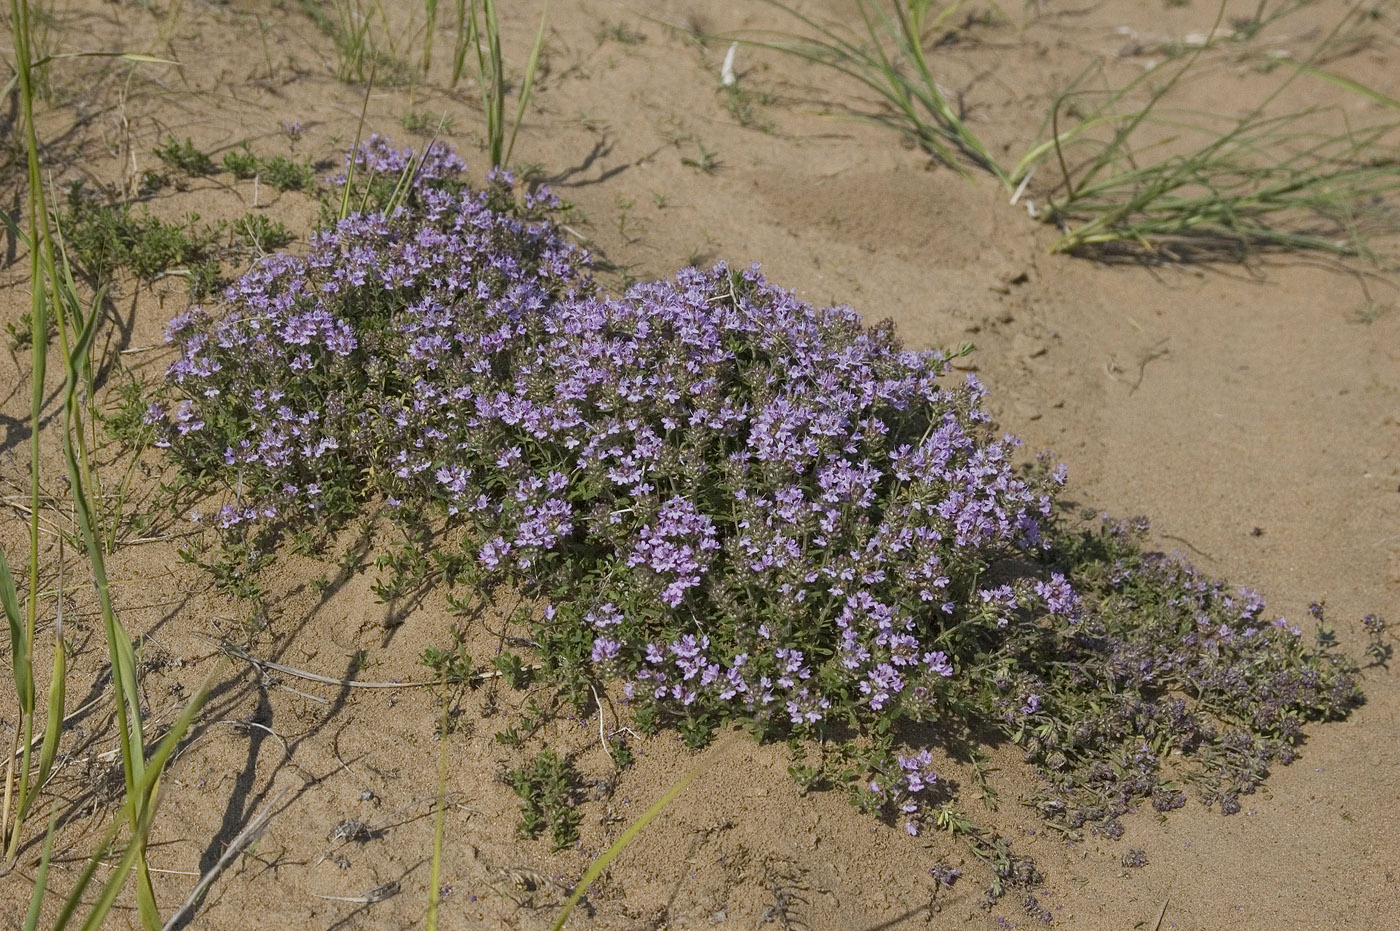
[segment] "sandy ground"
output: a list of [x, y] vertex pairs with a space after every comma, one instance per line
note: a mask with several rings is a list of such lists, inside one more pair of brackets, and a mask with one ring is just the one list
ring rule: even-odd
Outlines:
[[[770, 278], [812, 301], [851, 304], [872, 321], [891, 316], [910, 346], [976, 343], [975, 364], [1004, 427], [1068, 463], [1074, 500], [1117, 515], [1150, 514], [1164, 550], [1185, 552], [1201, 569], [1262, 590], [1277, 613], [1301, 618], [1309, 601], [1325, 599], [1342, 643], [1360, 655], [1362, 613], [1400, 614], [1400, 312], [1361, 319], [1365, 304], [1394, 305], [1395, 280], [1366, 267], [1284, 255], [1229, 265], [1107, 265], [1047, 253], [1054, 232], [1036, 224], [987, 177], [964, 181], [885, 128], [840, 117], [842, 108], [867, 106], [846, 82], [788, 58], [742, 49], [736, 70], [755, 107], [747, 127], [728, 112], [716, 88], [725, 42], [698, 43], [695, 34], [787, 25], [789, 20], [756, 2], [553, 3], [539, 91], [515, 150], [578, 208], [571, 224], [609, 262], [642, 280], [691, 264], [761, 262]], [[170, 768], [149, 858], [167, 914], [251, 816], [275, 805], [266, 835], [216, 883], [190, 928], [406, 928], [422, 924], [436, 787], [435, 703], [424, 690], [348, 689], [221, 666], [212, 641], [243, 616], [176, 556], [182, 538], [118, 547], [112, 569], [122, 619], [143, 642], [152, 720], [168, 722], [205, 675], [218, 679], [201, 725]], [[1064, 841], [1017, 803], [1030, 778], [1014, 752], [994, 751], [1002, 810], [978, 814], [1038, 860], [1046, 878], [1037, 898], [1062, 927], [1080, 929], [1387, 929], [1400, 911], [1400, 688], [1389, 672], [1370, 672], [1366, 703], [1345, 722], [1314, 727], [1300, 757], [1228, 819], [1192, 803], [1164, 820], [1138, 812], [1121, 840]], [[786, 750], [726, 739], [699, 755], [714, 765], [618, 860], [571, 928], [991, 928], [1036, 926], [1013, 896], [990, 913], [977, 907], [986, 877], [964, 861], [964, 880], [930, 906], [930, 867], [970, 859], [952, 840], [910, 837], [861, 815], [836, 793], [801, 796], [788, 776]], [[187, 3], [167, 9], [80, 0], [59, 5], [58, 50], [147, 50], [179, 66], [69, 58], [54, 65], [55, 97], [42, 116], [53, 176], [119, 192], [156, 163], [150, 151], [170, 133], [220, 155], [248, 139], [257, 151], [335, 157], [354, 139], [363, 91], [335, 80], [332, 45], [292, 3]], [[586, 864], [696, 760], [668, 733], [641, 743], [638, 763], [614, 781], [593, 719], [555, 719], [518, 752], [491, 739], [547, 695], [488, 685], [466, 696], [450, 741], [443, 928], [545, 928]], [[1099, 55], [1121, 76], [1163, 60], [1154, 45], [1210, 29], [1216, 6], [1110, 1], [1094, 4], [1001, 4], [1009, 19], [956, 16], [934, 59], [941, 81], [963, 95], [972, 123], [1011, 161], [1036, 135], [1050, 93]], [[333, 678], [421, 680], [420, 650], [444, 640], [450, 619], [441, 600], [388, 609], [371, 594], [372, 570], [315, 593], [309, 580], [335, 569], [290, 557], [272, 571], [273, 619], [256, 643], [261, 655]], [[51, 886], [64, 891], [111, 815], [111, 726], [102, 705], [73, 719], [52, 793], [69, 807]], [[576, 752], [588, 793], [580, 848], [551, 855], [547, 842], [514, 839], [516, 798], [498, 776], [545, 742]], [[405, 142], [404, 112], [448, 116], [442, 135], [479, 167], [480, 109], [469, 81], [447, 90], [452, 11], [437, 35], [433, 81], [373, 92], [366, 126]], [[306, 231], [315, 205], [221, 173], [150, 201], [159, 216], [232, 217], [256, 208]], [[183, 305], [183, 283], [169, 279], [112, 294], [122, 365], [148, 379], [164, 370], [160, 326]], [[1328, 65], [1400, 97], [1400, 15], [1393, 4]], [[9, 495], [25, 484], [28, 362], [0, 354], [0, 474]], [[1213, 57], [1184, 92], [1195, 105], [1233, 113], [1268, 83], [1245, 50]], [[102, 695], [105, 654], [99, 621], [77, 592], [70, 706]], [[1321, 0], [1262, 35], [1253, 51], [1302, 50], [1350, 4]], [[21, 915], [38, 850], [32, 843], [0, 885], [0, 917]], [[522, 63], [539, 9], [511, 3], [502, 20], [511, 62]], [[11, 249], [0, 285], [0, 318], [16, 318], [26, 304], [25, 267]], [[1299, 103], [1343, 103], [1354, 117], [1377, 118], [1375, 104], [1341, 100], [1335, 88], [1299, 82]], [[400, 55], [418, 59], [422, 8], [394, 9]], [[24, 531], [18, 511], [5, 512], [0, 537], [13, 553]], [[851, 4], [822, 0], [802, 8], [853, 23]], [[1119, 860], [1130, 845], [1147, 852], [1148, 866], [1124, 870]], [[401, 891], [380, 902], [352, 901], [392, 881]], [[295, 145], [278, 133], [289, 119], [307, 127]], [[11, 175], [4, 198], [17, 211], [20, 189]]]

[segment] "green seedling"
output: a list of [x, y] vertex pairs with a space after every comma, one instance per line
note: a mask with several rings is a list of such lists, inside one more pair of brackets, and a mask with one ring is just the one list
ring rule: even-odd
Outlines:
[[510, 785], [521, 799], [521, 817], [516, 828], [523, 837], [534, 838], [548, 829], [555, 851], [573, 845], [578, 839], [577, 829], [582, 816], [577, 808], [578, 780], [570, 761], [548, 748], [539, 753], [528, 766], [509, 772]]
[[519, 654], [510, 652], [496, 656], [493, 660], [493, 667], [500, 675], [503, 681], [512, 688], [518, 690], [527, 686], [531, 679], [532, 671]]
[[551, 931], [561, 931], [573, 910], [586, 892], [608, 867], [673, 800], [691, 783], [713, 765], [719, 757], [720, 749], [715, 749], [674, 782], [660, 798], [600, 855], [591, 862], [551, 927]]
[[405, 112], [401, 118], [400, 122], [404, 129], [412, 134], [422, 136], [434, 136], [440, 133], [450, 133], [453, 128], [453, 120], [446, 114], [439, 114], [435, 115], [425, 111], [410, 110]]
[[224, 155], [223, 162], [225, 168], [237, 178], [244, 180], [254, 178], [259, 172], [261, 162], [257, 156], [253, 154], [245, 142], [240, 148], [229, 152]]
[[722, 102], [726, 110], [741, 126], [767, 133], [772, 133], [775, 127], [773, 122], [762, 114], [760, 108], [772, 105], [774, 98], [769, 92], [751, 90], [737, 82], [727, 85], [722, 85], [719, 90]]
[[310, 159], [298, 161], [284, 155], [278, 155], [261, 161], [259, 171], [265, 181], [279, 191], [306, 191], [315, 187], [315, 168]]
[[102, 205], [79, 186], [75, 185], [69, 191], [66, 213], [60, 219], [72, 258], [93, 281], [104, 281], [121, 269], [127, 270], [140, 279], [148, 282], [174, 268], [194, 266], [213, 258], [214, 244], [223, 230], [223, 224], [202, 224], [197, 214], [189, 214], [183, 222], [171, 223], [152, 216], [143, 208], [141, 214], [134, 214], [129, 204]]
[[707, 148], [703, 143], [697, 142], [698, 156], [694, 157], [685, 156], [681, 158], [681, 164], [698, 170], [705, 174], [715, 174], [722, 165], [716, 152]]
[[154, 154], [164, 163], [171, 168], [192, 176], [202, 176], [215, 173], [215, 166], [209, 155], [196, 147], [188, 136], [183, 143], [177, 141], [174, 136], [169, 136], [161, 147], [157, 148]]
[[636, 45], [642, 43], [645, 39], [644, 35], [632, 29], [621, 21], [614, 23], [608, 23], [599, 28], [596, 34], [597, 41], [601, 43], [610, 41], [625, 45]]
[[309, 158], [299, 161], [283, 155], [264, 157], [255, 155], [245, 142], [240, 148], [226, 153], [223, 159], [224, 168], [241, 180], [257, 178], [281, 192], [311, 190], [315, 185], [315, 166]]
[[280, 221], [272, 220], [265, 214], [250, 214], [233, 221], [233, 231], [236, 238], [242, 246], [258, 254], [263, 254], [283, 248], [295, 240], [294, 234]]

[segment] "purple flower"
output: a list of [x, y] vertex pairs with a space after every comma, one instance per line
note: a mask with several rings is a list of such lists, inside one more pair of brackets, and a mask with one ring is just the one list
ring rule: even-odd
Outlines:
[[598, 637], [594, 641], [591, 653], [592, 663], [600, 664], [612, 661], [616, 659], [621, 649], [621, 645], [619, 641], [603, 637]]
[[683, 599], [686, 591], [698, 585], [709, 564], [710, 554], [719, 548], [714, 523], [710, 518], [697, 512], [691, 503], [680, 497], [672, 497], [661, 508], [655, 524], [643, 528], [638, 541], [627, 561], [628, 567], [645, 567], [666, 582], [660, 598], [673, 608]]
[[1035, 592], [1045, 603], [1047, 608], [1052, 614], [1061, 616], [1073, 621], [1078, 620], [1081, 606], [1081, 599], [1061, 573], [1053, 573], [1049, 581], [1037, 581], [1034, 585]]
[[[424, 518], [434, 533], [434, 567], [550, 601], [539, 629], [546, 653], [560, 642], [576, 655], [581, 629], [593, 663], [625, 678], [625, 695], [648, 712], [705, 722], [743, 717], [792, 735], [839, 715], [889, 722], [904, 714], [937, 718], [977, 688], [952, 688], [953, 667], [977, 669], [966, 649], [1078, 622], [1088, 636], [1092, 610], [1061, 574], [978, 589], [997, 567], [1041, 558], [1041, 529], [1062, 471], [1017, 469], [1017, 439], [992, 434], [979, 381], [952, 378], [945, 353], [905, 351], [889, 326], [866, 327], [850, 307], [815, 307], [766, 282], [756, 269], [691, 269], [608, 298], [592, 283], [587, 258], [548, 219], [549, 195], [518, 196], [508, 175], [495, 173], [480, 192], [464, 186], [461, 160], [440, 145], [416, 154], [375, 135], [347, 156], [358, 197], [374, 203], [379, 183], [404, 184], [393, 211], [352, 214], [315, 234], [305, 254], [269, 256], [228, 288], [220, 311], [182, 313], [166, 330], [178, 358], [168, 368], [169, 403], [147, 415], [181, 467], [236, 487], [239, 502], [218, 512], [229, 536], [336, 529], [371, 502], [389, 502], [396, 520]], [[914, 834], [934, 776], [927, 752], [884, 764], [880, 791]], [[1218, 651], [1275, 631], [1251, 619], [1263, 608], [1240, 594], [1231, 619], [1201, 608], [1211, 623], [1186, 631]], [[997, 714], [1039, 707], [1023, 676], [1009, 674]], [[1131, 676], [1165, 678], [1164, 661], [1126, 651], [1114, 660]]]

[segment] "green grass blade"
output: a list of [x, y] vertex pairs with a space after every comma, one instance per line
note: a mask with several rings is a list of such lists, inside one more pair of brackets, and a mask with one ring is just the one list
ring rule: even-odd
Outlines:
[[1344, 89], [1362, 96], [1391, 108], [1400, 109], [1400, 99], [1394, 98], [1372, 88], [1339, 74], [1315, 67], [1305, 62], [1293, 63], [1295, 68], [1302, 73], [1322, 79]]
[[83, 869], [79, 874], [50, 931], [64, 931], [81, 903], [83, 897], [91, 883], [96, 870], [109, 851], [125, 819], [124, 811], [118, 813], [107, 828], [97, 846], [93, 848]]
[[777, 8], [801, 22], [805, 26], [823, 36], [827, 41], [827, 47], [841, 55], [856, 58], [864, 57], [864, 53], [855, 45], [847, 41], [832, 29], [821, 25], [818, 21], [783, 3], [778, 0], [763, 0], [768, 4]]
[[[483, 0], [488, 6], [486, 17], [487, 34], [483, 37], [481, 17], [478, 10], [478, 0], [470, 0], [470, 40], [477, 59], [478, 91], [482, 102], [483, 114], [487, 124], [486, 134], [488, 149], [488, 158], [491, 162], [491, 167], [497, 167], [497, 154], [498, 150], [497, 133], [498, 122], [495, 116], [493, 101], [497, 87], [488, 60], [488, 50], [491, 44], [489, 0]], [[488, 48], [483, 49], [483, 40]]]
[[26, 648], [27, 639], [25, 634], [24, 619], [18, 600], [15, 584], [4, 551], [0, 547], [0, 603], [9, 622], [13, 671], [17, 692], [17, 698], [23, 715], [31, 713], [34, 705], [34, 684], [29, 652]]
[[60, 537], [59, 547], [58, 596], [56, 600], [54, 651], [47, 705], [46, 725], [35, 782], [36, 788], [43, 786], [52, 770], [61, 736], [66, 698], [66, 648], [63, 631], [64, 576], [63, 571], [63, 541]]
[[[170, 756], [183, 739], [205, 702], [211, 684], [222, 668], [222, 664], [201, 685], [161, 741], [150, 759], [142, 780], [129, 795], [123, 810], [134, 829], [121, 859], [108, 879], [82, 927], [82, 931], [96, 931], [105, 920], [131, 871], [145, 872], [144, 859], [145, 844], [157, 805], [159, 781]], [[113, 827], [89, 862], [89, 866], [72, 893], [62, 921], [53, 930], [62, 931], [92, 876], [93, 869], [115, 838], [115, 829], [124, 819], [119, 816], [113, 820]], [[154, 927], [159, 931], [161, 924], [156, 913]], [[142, 921], [146, 923], [146, 912], [142, 909]], [[138, 906], [140, 889], [138, 885]]]
[[368, 104], [373, 87], [375, 74], [372, 69], [362, 103], [362, 110], [357, 127], [356, 137], [347, 167], [345, 184], [342, 191], [341, 203], [338, 211], [337, 220], [343, 220], [349, 215], [349, 201], [353, 184], [356, 162], [359, 157], [363, 131], [367, 115]]
[[488, 124], [491, 153], [491, 164], [493, 168], [503, 167], [504, 114], [505, 81], [503, 56], [501, 51], [498, 19], [494, 0], [482, 0], [487, 40], [486, 61], [490, 80]]
[[438, 8], [438, 0], [424, 0], [426, 20], [424, 44], [422, 56], [422, 73], [426, 76], [430, 70], [433, 45], [436, 28]]
[[[921, 83], [919, 87], [921, 100], [946, 124], [957, 142], [979, 165], [993, 174], [1008, 190], [1011, 185], [1009, 177], [977, 137], [970, 130], [949, 104], [939, 88], [928, 65], [923, 48], [922, 30], [903, 2], [895, 2], [898, 33], [903, 39], [903, 50], [916, 67]], [[960, 0], [944, 10], [943, 15], [951, 14], [960, 4]], [[896, 27], [889, 25], [893, 33]]]
[[422, 165], [437, 142], [438, 136], [443, 126], [440, 121], [438, 129], [431, 138], [418, 152], [400, 174], [394, 188], [385, 204], [381, 209], [386, 214], [390, 214], [405, 202], [421, 170]]
[[[23, 714], [18, 737], [23, 743], [14, 821], [5, 823], [11, 832], [5, 849], [10, 858], [16, 855], [22, 834], [24, 810], [28, 808], [34, 723], [32, 670], [39, 587], [39, 516], [42, 502], [41, 487], [40, 429], [44, 399], [48, 340], [48, 301], [45, 272], [52, 269], [52, 252], [48, 234], [48, 222], [33, 105], [35, 95], [30, 63], [32, 58], [29, 7], [25, 0], [10, 0], [12, 39], [16, 59], [15, 76], [19, 92], [27, 167], [27, 204], [32, 233], [27, 239], [30, 250], [31, 322], [31, 408], [28, 594], [21, 647], [23, 667], [28, 671], [28, 685], [19, 687], [20, 696], [28, 695], [29, 713]], [[4, 814], [8, 820], [14, 771], [12, 762], [7, 771]]]
[[457, 0], [457, 32], [454, 41], [452, 73], [449, 87], [455, 89], [465, 69], [467, 51], [470, 43], [474, 42], [474, 24], [467, 16], [467, 0]]
[[32, 249], [30, 238], [8, 213], [0, 212], [0, 221], [8, 232], [27, 250]]
[[1096, 176], [1112, 164], [1137, 130], [1151, 115], [1160, 101], [1176, 86], [1210, 45], [1225, 15], [1225, 5], [1223, 1], [1218, 10], [1216, 19], [1208, 33], [1208, 39], [1197, 48], [1163, 85], [1153, 91], [1147, 104], [1116, 132], [1107, 146], [1097, 155], [1088, 171], [1076, 182], [1068, 177], [1064, 178], [1072, 200], [1075, 188], [1089, 184]]
[[[146, 773], [137, 663], [129, 635], [115, 615], [103, 552], [97, 533], [91, 492], [85, 480], [85, 454], [80, 426], [76, 425], [78, 387], [101, 314], [95, 311], [73, 322], [77, 328], [70, 341], [66, 308], [78, 308], [77, 296], [67, 292], [55, 302], [59, 316], [59, 336], [67, 364], [64, 398], [65, 424], [63, 435], [64, 457], [76, 516], [86, 549], [103, 618], [116, 698], [115, 707], [119, 734], [123, 741], [123, 769], [129, 797], [144, 781]], [[133, 854], [138, 869], [137, 886], [138, 911], [143, 925], [150, 931], [160, 929], [159, 917], [149, 873], [145, 865], [140, 828], [146, 813], [142, 803], [132, 809], [133, 842], [137, 848]], [[45, 235], [41, 241], [49, 241], [46, 270], [50, 281], [60, 282], [51, 249], [52, 237]]]
[[548, 4], [546, 0], [533, 46], [527, 64], [520, 93], [509, 142], [505, 149], [501, 167], [508, 165], [518, 131], [531, 95], [535, 78], [538, 72], [539, 60], [545, 34], [548, 12]]
[[712, 766], [718, 760], [720, 747], [711, 749], [707, 757], [699, 762], [668, 788], [666, 792], [633, 824], [626, 829], [611, 846], [592, 862], [578, 883], [552, 926], [550, 931], [561, 931], [573, 909], [594, 881], [606, 870], [613, 860], [625, 850], [655, 817], [661, 813], [687, 786]]
[[36, 931], [47, 889], [47, 879], [51, 859], [59, 809], [59, 804], [57, 801], [52, 805], [40, 861], [33, 883], [30, 901], [22, 931]]
[[[103, 887], [86, 920], [81, 927], [81, 931], [96, 931], [105, 920], [123, 887], [129, 874], [144, 857], [143, 850], [145, 840], [148, 834], [155, 805], [147, 804], [143, 813], [138, 815], [133, 834], [111, 875]], [[138, 905], [143, 924], [150, 928], [147, 918], [147, 907]], [[157, 922], [154, 927], [158, 930], [160, 926], [157, 914]]]

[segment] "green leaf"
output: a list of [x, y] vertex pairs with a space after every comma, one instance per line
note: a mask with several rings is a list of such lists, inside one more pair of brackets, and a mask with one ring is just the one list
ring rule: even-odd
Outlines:
[[16, 684], [18, 701], [24, 714], [30, 714], [34, 706], [34, 685], [25, 626], [20, 610], [15, 584], [4, 551], [0, 548], [0, 603], [9, 621], [13, 671]]

